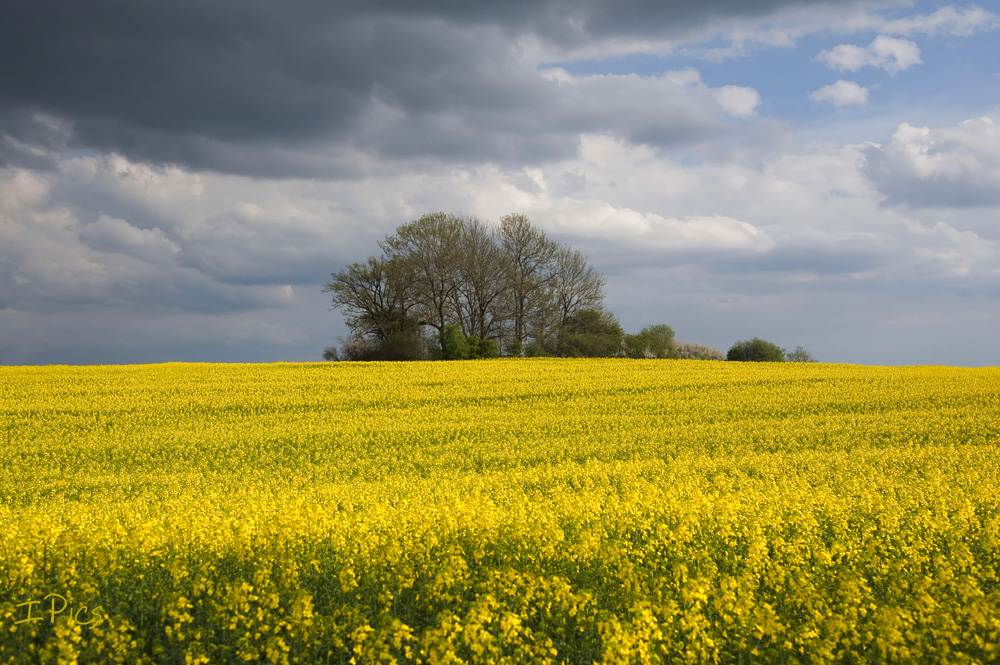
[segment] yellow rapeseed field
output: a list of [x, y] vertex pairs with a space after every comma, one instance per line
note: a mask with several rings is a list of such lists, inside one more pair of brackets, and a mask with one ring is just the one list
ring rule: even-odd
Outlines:
[[0, 663], [751, 663], [990, 663], [1000, 661], [1000, 369], [907, 368], [616, 359], [242, 365], [188, 364], [91, 367], [4, 367], [0, 377]]

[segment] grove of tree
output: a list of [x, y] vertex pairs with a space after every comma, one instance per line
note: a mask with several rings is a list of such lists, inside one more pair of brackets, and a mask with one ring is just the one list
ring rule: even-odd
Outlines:
[[624, 336], [614, 316], [604, 310], [604, 279], [579, 251], [553, 241], [523, 214], [504, 215], [496, 227], [474, 218], [434, 212], [402, 226], [378, 244], [381, 253], [333, 274], [322, 290], [331, 294], [331, 305], [344, 313], [351, 334], [339, 355], [347, 359], [387, 359], [485, 357], [496, 355], [617, 355]]

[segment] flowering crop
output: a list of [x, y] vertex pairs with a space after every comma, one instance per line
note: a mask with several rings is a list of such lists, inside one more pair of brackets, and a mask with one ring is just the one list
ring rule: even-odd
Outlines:
[[0, 368], [0, 663], [393, 663], [985, 663], [1000, 661], [1000, 369], [906, 368], [684, 361], [538, 359], [458, 362]]

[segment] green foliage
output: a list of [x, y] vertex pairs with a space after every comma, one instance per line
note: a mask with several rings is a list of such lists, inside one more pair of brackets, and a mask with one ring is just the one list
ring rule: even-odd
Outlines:
[[797, 346], [793, 351], [786, 353], [786, 360], [790, 362], [818, 362], [811, 354], [811, 353], [801, 346]]
[[469, 359], [485, 359], [498, 358], [500, 355], [500, 348], [496, 341], [492, 339], [481, 339], [474, 335], [470, 335], [466, 339], [468, 349]]
[[784, 362], [785, 358], [783, 349], [772, 343], [758, 338], [736, 342], [729, 350], [726, 358], [731, 361], [770, 362]]
[[548, 350], [544, 344], [537, 340], [533, 340], [524, 346], [524, 355], [529, 358], [542, 357], [551, 357], [552, 353]]
[[324, 351], [324, 358], [328, 360], [342, 359], [349, 361], [403, 361], [426, 360], [431, 358], [426, 340], [415, 331], [404, 333], [394, 333], [381, 340], [361, 335], [354, 335], [342, 341], [342, 345], [338, 357], [329, 357], [329, 351], [337, 351], [331, 347]]
[[626, 355], [633, 358], [678, 358], [678, 353], [674, 341], [674, 331], [667, 324], [658, 324], [645, 327], [638, 333], [625, 336]]
[[426, 349], [421, 336], [415, 333], [397, 333], [389, 336], [379, 344], [373, 360], [394, 361], [410, 361], [427, 359]]
[[524, 351], [524, 346], [521, 340], [514, 339], [507, 345], [507, 355], [510, 357], [521, 357]]
[[374, 339], [362, 335], [356, 334], [342, 340], [342, 344], [340, 353], [340, 357], [347, 361], [365, 361], [372, 360], [378, 348], [378, 344]]
[[458, 324], [454, 323], [445, 324], [441, 331], [440, 336], [441, 358], [444, 360], [462, 360], [470, 358], [470, 348], [467, 339], [462, 333]]
[[569, 317], [559, 339], [559, 355], [566, 357], [612, 357], [620, 355], [624, 340], [624, 332], [615, 317], [610, 313], [599, 310], [585, 309]]

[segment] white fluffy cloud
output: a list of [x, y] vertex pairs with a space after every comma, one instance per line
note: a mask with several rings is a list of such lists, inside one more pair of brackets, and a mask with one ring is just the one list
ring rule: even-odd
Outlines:
[[713, 95], [718, 103], [731, 115], [738, 117], [751, 116], [761, 101], [759, 93], [753, 88], [729, 85], [714, 90]]
[[888, 145], [872, 145], [866, 151], [865, 173], [887, 201], [913, 207], [968, 207], [1000, 204], [1000, 130], [996, 113], [962, 122], [955, 126], [942, 128], [916, 127], [904, 122], [897, 129]]
[[816, 102], [828, 102], [839, 108], [845, 106], [856, 105], [865, 106], [868, 101], [868, 89], [854, 82], [839, 80], [834, 83], [830, 84], [810, 93], [809, 98]]
[[[871, 146], [786, 146], [744, 162], [729, 159], [688, 164], [618, 137], [583, 135], [579, 156], [539, 167], [506, 168], [495, 165], [394, 173], [377, 179], [330, 183], [288, 180], [263, 184], [252, 178], [190, 173], [182, 169], [152, 167], [113, 156], [69, 159], [45, 178], [19, 169], [0, 172], [0, 189], [12, 195], [0, 203], [0, 295], [5, 305], [2, 352], [40, 361], [68, 359], [59, 349], [72, 346], [83, 360], [239, 358], [257, 348], [268, 349], [266, 358], [314, 358], [343, 331], [339, 315], [327, 311], [319, 287], [332, 270], [377, 251], [376, 240], [399, 224], [436, 209], [477, 215], [490, 222], [511, 211], [523, 211], [556, 238], [580, 248], [609, 279], [609, 305], [629, 330], [662, 320], [676, 327], [679, 337], [723, 347], [740, 335], [765, 335], [784, 345], [805, 343], [824, 359], [837, 360], [835, 334], [848, 334], [826, 317], [826, 334], [796, 327], [780, 314], [799, 299], [797, 319], [852, 307], [848, 327], [881, 321], [885, 305], [858, 306], [873, 288], [888, 293], [926, 283], [935, 289], [980, 289], [999, 269], [996, 230], [973, 228], [962, 217], [943, 220], [899, 213], [880, 206], [857, 166]], [[946, 131], [903, 129], [891, 144], [922, 158], [946, 134], [969, 150], [991, 137], [990, 123], [982, 119]], [[971, 164], [998, 171], [981, 149]], [[867, 360], [841, 351], [842, 360]], [[942, 166], [924, 166], [926, 173], [937, 173]], [[152, 344], [159, 355], [141, 355]], [[892, 362], [891, 354], [870, 359]]]
[[831, 49], [822, 51], [817, 55], [817, 59], [836, 71], [856, 71], [866, 66], [880, 67], [892, 76], [922, 62], [919, 47], [913, 41], [878, 35], [867, 48], [843, 43]]
[[720, 112], [739, 118], [753, 115], [755, 109], [760, 103], [760, 96], [753, 88], [730, 85], [712, 89], [704, 83], [699, 72], [692, 69], [670, 71], [654, 76], [599, 74], [584, 76], [575, 76], [560, 68], [544, 69], [541, 74], [556, 85], [550, 98], [556, 103], [546, 118], [539, 117], [537, 122], [547, 122], [564, 130], [574, 130], [581, 133], [605, 132], [633, 142], [659, 146], [683, 145], [712, 138], [725, 132]]
[[870, 22], [866, 27], [873, 27], [884, 33], [902, 35], [923, 34], [928, 35], [969, 36], [978, 32], [990, 31], [1000, 27], [1000, 16], [978, 6], [960, 8], [951, 5], [941, 8], [930, 14], [918, 15], [889, 20], [880, 16], [870, 16]]

